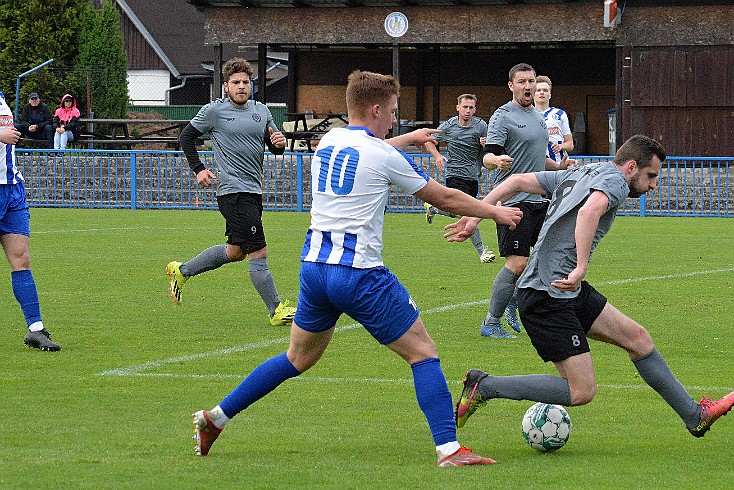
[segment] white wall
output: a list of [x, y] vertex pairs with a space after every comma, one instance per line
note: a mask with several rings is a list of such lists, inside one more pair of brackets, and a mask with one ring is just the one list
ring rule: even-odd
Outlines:
[[132, 105], [165, 105], [166, 92], [170, 87], [170, 73], [166, 70], [129, 70], [127, 76], [129, 97]]

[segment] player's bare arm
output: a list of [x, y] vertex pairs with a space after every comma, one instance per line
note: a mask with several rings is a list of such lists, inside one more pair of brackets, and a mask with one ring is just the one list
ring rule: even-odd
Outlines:
[[424, 145], [429, 142], [435, 145], [438, 143], [435, 137], [435, 134], [439, 133], [439, 130], [430, 128], [421, 128], [408, 133], [387, 139], [385, 141], [392, 146], [399, 149], [404, 149], [411, 145], [420, 146]]
[[286, 139], [282, 132], [280, 131], [273, 130], [273, 128], [268, 128], [270, 136], [271, 143], [277, 148], [283, 148], [286, 143]]
[[538, 182], [537, 178], [534, 173], [526, 173], [522, 174], [516, 174], [512, 175], [493, 189], [483, 200], [488, 203], [495, 203], [498, 201], [506, 202], [506, 201], [520, 192], [525, 192], [533, 194], [545, 195], [546, 191]]
[[516, 208], [491, 205], [487, 202], [480, 201], [458, 190], [445, 187], [430, 178], [426, 186], [415, 193], [416, 197], [435, 206], [453, 213], [468, 216], [476, 216], [480, 218], [490, 218], [501, 224], [505, 224], [514, 229], [522, 217], [522, 212]]
[[566, 153], [562, 159], [560, 163], [555, 162], [554, 160], [546, 157], [546, 164], [545, 166], [546, 170], [564, 170], [572, 167], [577, 164], [577, 159], [570, 159]]
[[[514, 174], [493, 189], [483, 200], [485, 203], [494, 203], [498, 205], [512, 197], [519, 192], [526, 192], [543, 195], [546, 191], [538, 182], [536, 176], [532, 173], [526, 173], [524, 174]], [[448, 231], [444, 236], [450, 242], [459, 241], [463, 241], [470, 237], [476, 229], [480, 219], [465, 216], [456, 222], [446, 225], [444, 229]]]
[[496, 155], [493, 153], [488, 153], [483, 156], [482, 162], [484, 167], [490, 170], [495, 169], [506, 170], [510, 168], [512, 164], [513, 160], [509, 155], [504, 154], [500, 155]]
[[445, 162], [445, 156], [441, 155], [437, 148], [438, 147], [438, 143], [435, 144], [429, 141], [424, 144], [425, 150], [433, 156], [436, 161], [437, 166], [439, 170], [443, 170]]
[[568, 278], [556, 280], [551, 283], [552, 286], [562, 291], [574, 291], [579, 288], [587, 272], [593, 240], [597, 230], [600, 218], [608, 209], [609, 201], [607, 195], [600, 191], [594, 191], [579, 210], [577, 216], [575, 232], [576, 250], [576, 268], [569, 274]]
[[464, 216], [456, 222], [448, 224], [443, 228], [447, 231], [443, 236], [450, 242], [463, 242], [474, 234], [481, 219], [467, 216]]

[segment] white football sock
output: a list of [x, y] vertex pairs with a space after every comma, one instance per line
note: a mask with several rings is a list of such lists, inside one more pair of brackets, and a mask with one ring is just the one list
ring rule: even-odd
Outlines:
[[225, 415], [225, 414], [218, 404], [217, 406], [208, 412], [209, 417], [215, 426], [220, 429], [224, 427], [231, 419]]
[[35, 332], [43, 330], [44, 327], [42, 321], [37, 321], [28, 326], [29, 331], [31, 332]]
[[454, 453], [460, 449], [460, 444], [456, 441], [446, 443], [436, 447], [438, 457], [439, 462], [446, 457]]

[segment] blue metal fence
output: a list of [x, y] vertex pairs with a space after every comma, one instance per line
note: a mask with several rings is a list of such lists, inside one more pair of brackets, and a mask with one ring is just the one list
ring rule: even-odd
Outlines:
[[[217, 209], [213, 190], [199, 187], [181, 151], [142, 151], [17, 149], [17, 159], [26, 181], [29, 205], [37, 207], [82, 207], [150, 209]], [[734, 158], [669, 157], [662, 169], [658, 188], [639, 199], [626, 199], [618, 214], [630, 215], [734, 217]], [[310, 208], [310, 153], [288, 153], [278, 156], [266, 153], [264, 169], [263, 207], [268, 210], [306, 211]], [[422, 201], [393, 187], [387, 209], [391, 212], [422, 212]], [[415, 162], [437, 181], [444, 182], [444, 174], [436, 168], [434, 160], [427, 154], [411, 154]], [[217, 171], [212, 152], [200, 152], [206, 167]], [[485, 171], [480, 184], [483, 196], [490, 190], [491, 174]], [[583, 164], [608, 159], [609, 157], [585, 157], [576, 157]]]

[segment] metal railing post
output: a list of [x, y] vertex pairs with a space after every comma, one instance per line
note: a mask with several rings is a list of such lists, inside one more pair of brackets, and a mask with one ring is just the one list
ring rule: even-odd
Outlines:
[[19, 117], [19, 105], [20, 89], [21, 79], [27, 75], [53, 62], [54, 61], [53, 57], [45, 62], [21, 74], [17, 77], [16, 86], [15, 114], [16, 121]]
[[646, 195], [642, 194], [639, 199], [639, 203], [640, 207], [639, 214], [641, 216], [646, 216]]
[[137, 207], [137, 170], [136, 153], [131, 151], [130, 156], [130, 201], [131, 209], [136, 211]]
[[304, 209], [304, 202], [303, 189], [304, 185], [303, 180], [303, 155], [299, 153], [297, 156], [297, 210], [301, 213]]

